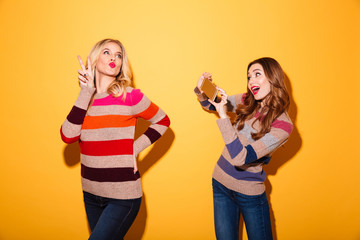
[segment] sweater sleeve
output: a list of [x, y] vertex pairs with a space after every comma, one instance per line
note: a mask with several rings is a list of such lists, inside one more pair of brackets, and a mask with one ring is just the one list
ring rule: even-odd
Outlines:
[[[236, 111], [237, 105], [242, 104], [243, 104], [243, 100], [245, 96], [245, 94], [235, 94], [237, 95], [232, 95], [228, 97], [228, 99], [227, 108], [228, 112], [232, 112], [234, 113]], [[199, 101], [201, 106], [206, 110], [212, 111], [216, 111], [215, 107], [208, 101], [208, 97], [204, 94], [201, 93], [198, 87], [195, 87], [194, 91], [197, 96], [198, 100]]]
[[237, 130], [231, 125], [230, 119], [226, 118], [227, 119], [218, 119], [217, 123], [222, 135], [227, 149], [232, 160], [229, 159], [232, 165], [236, 166], [240, 166], [253, 163], [257, 160], [271, 153], [284, 143], [286, 142], [293, 128], [293, 126], [289, 118], [280, 119], [276, 119], [272, 125], [270, 132], [266, 134], [261, 138], [247, 145], [243, 144], [243, 143], [237, 133]]
[[79, 95], [74, 105], [61, 127], [60, 132], [62, 140], [66, 143], [72, 143], [77, 141], [80, 137], [80, 133], [83, 122], [90, 102], [91, 98], [95, 91], [95, 88], [81, 87]]
[[139, 101], [133, 108], [135, 112], [134, 114], [136, 118], [143, 118], [151, 123], [147, 130], [137, 139], [134, 142], [134, 154], [137, 155], [143, 150], [152, 144], [162, 136], [170, 125], [170, 120], [163, 110], [158, 107], [157, 105], [152, 102], [139, 90], [135, 89], [132, 95], [133, 99], [138, 99]]

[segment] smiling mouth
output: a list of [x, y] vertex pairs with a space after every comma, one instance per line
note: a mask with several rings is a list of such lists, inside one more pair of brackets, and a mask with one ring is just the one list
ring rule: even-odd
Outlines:
[[251, 90], [254, 95], [255, 95], [259, 92], [260, 88], [261, 87], [256, 86], [252, 86], [254, 87], [251, 87]]
[[112, 62], [108, 65], [112, 68], [116, 68], [114, 67], [116, 66], [114, 62]]

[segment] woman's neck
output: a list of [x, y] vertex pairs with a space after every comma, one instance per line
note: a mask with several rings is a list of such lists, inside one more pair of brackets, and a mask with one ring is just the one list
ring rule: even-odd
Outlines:
[[261, 100], [260, 104], [261, 108], [263, 108], [267, 105], [269, 105], [270, 97], [268, 94], [264, 99]]
[[115, 77], [101, 75], [99, 74], [101, 76], [97, 76], [96, 79], [96, 89], [97, 93], [102, 93], [107, 92], [107, 90], [109, 86], [115, 79]]

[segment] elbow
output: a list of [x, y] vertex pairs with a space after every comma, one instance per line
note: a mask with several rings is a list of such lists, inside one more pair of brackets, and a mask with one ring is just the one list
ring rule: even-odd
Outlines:
[[243, 166], [247, 165], [246, 164], [245, 161], [243, 157], [237, 156], [237, 157], [228, 159], [228, 160], [237, 170], [241, 170]]
[[249, 164], [252, 163], [252, 162], [257, 160], [258, 158], [257, 154], [251, 145], [247, 145], [246, 147], [245, 145], [246, 153], [245, 160], [245, 164]]
[[156, 124], [162, 125], [168, 127], [169, 127], [171, 122], [168, 116], [166, 114], [165, 117]]
[[74, 137], [72, 138], [66, 137], [64, 133], [63, 132], [62, 128], [61, 126], [60, 132], [62, 141], [65, 143], [70, 144], [75, 142], [79, 140], [79, 136]]

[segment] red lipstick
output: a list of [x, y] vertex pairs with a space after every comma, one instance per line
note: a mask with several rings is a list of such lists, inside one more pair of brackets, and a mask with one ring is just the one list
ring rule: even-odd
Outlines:
[[260, 88], [261, 87], [256, 86], [252, 86], [254, 87], [251, 87], [251, 90], [254, 95], [255, 95], [259, 92]]
[[114, 62], [110, 62], [112, 63], [109, 63], [109, 65], [111, 68], [115, 68], [115, 66], [116, 66]]

